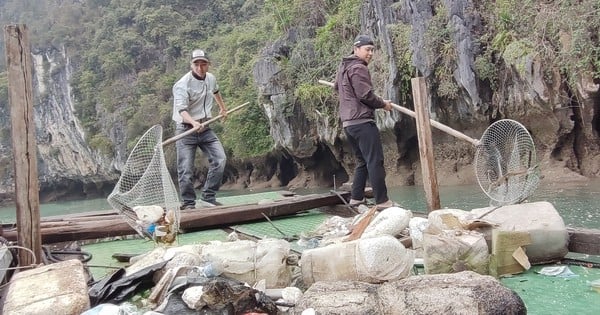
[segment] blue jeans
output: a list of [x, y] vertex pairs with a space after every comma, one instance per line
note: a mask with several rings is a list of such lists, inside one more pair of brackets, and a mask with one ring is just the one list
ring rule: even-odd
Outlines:
[[364, 197], [364, 193], [367, 180], [369, 180], [373, 189], [374, 197], [376, 204], [384, 203], [389, 200], [385, 180], [386, 175], [384, 163], [383, 149], [378, 128], [374, 122], [368, 122], [366, 123], [349, 126], [344, 128], [345, 133], [353, 149], [356, 160], [356, 165], [354, 177], [352, 185], [351, 198], [357, 200], [362, 200]]
[[[206, 129], [200, 133], [193, 133], [180, 139], [176, 143], [178, 180], [181, 198], [184, 206], [189, 205], [195, 205], [196, 198], [196, 194], [193, 183], [194, 173], [194, 163], [197, 148], [200, 148], [204, 154], [208, 157], [209, 167], [205, 182], [202, 191], [202, 195], [201, 199], [208, 202], [213, 202], [217, 199], [215, 196], [221, 185], [226, 163], [226, 155], [223, 147], [220, 141], [214, 132], [210, 129]], [[191, 128], [191, 125], [183, 124], [177, 124], [176, 131], [177, 135]]]

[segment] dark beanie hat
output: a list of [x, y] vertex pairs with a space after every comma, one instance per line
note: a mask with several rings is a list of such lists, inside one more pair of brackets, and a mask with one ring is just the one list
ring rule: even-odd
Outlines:
[[358, 35], [355, 39], [353, 43], [353, 46], [360, 47], [366, 45], [374, 45], [374, 43], [370, 36], [366, 35]]

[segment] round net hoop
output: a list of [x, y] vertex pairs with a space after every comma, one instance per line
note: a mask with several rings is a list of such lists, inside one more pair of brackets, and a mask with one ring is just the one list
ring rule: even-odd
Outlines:
[[175, 239], [179, 229], [180, 215], [178, 194], [165, 163], [162, 142], [162, 129], [161, 125], [155, 125], [148, 130], [139, 140], [127, 159], [118, 182], [111, 193], [107, 198], [108, 203], [124, 217], [128, 224], [144, 237], [149, 238], [161, 243], [172, 243]]
[[475, 163], [475, 170], [478, 182], [481, 188], [490, 199], [493, 205], [505, 205], [519, 203], [529, 197], [538, 186], [540, 178], [540, 173], [537, 163], [535, 147], [532, 138], [526, 128], [518, 122], [510, 119], [502, 119], [489, 126], [484, 133], [476, 150]]

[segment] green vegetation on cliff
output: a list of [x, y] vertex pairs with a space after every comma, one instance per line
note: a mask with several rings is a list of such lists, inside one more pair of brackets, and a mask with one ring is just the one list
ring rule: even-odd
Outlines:
[[[329, 114], [335, 101], [327, 88], [313, 85], [318, 78], [332, 79], [340, 57], [348, 53], [348, 41], [361, 31], [360, 11], [368, 1], [354, 0], [170, 0], [96, 0], [74, 1], [44, 0], [5, 0], [0, 3], [0, 20], [3, 24], [25, 23], [31, 31], [32, 51], [37, 54], [52, 51], [66, 52], [74, 66], [71, 81], [77, 114], [86, 129], [89, 145], [109, 154], [113, 145], [107, 132], [112, 123], [119, 122], [125, 125], [129, 149], [151, 125], [160, 124], [166, 128], [165, 135], [172, 135], [171, 108], [171, 86], [188, 68], [188, 53], [199, 46], [208, 51], [214, 61], [211, 69], [219, 79], [223, 96], [231, 108], [246, 101], [256, 104], [235, 115], [218, 127], [225, 145], [237, 157], [258, 156], [270, 151], [273, 145], [268, 123], [261, 105], [263, 100], [253, 79], [253, 65], [264, 49], [293, 29], [300, 34], [294, 43], [296, 49], [279, 60], [281, 84], [288, 89], [289, 116], [294, 114], [293, 106], [301, 106], [305, 112]], [[471, 10], [478, 12], [484, 28], [477, 33], [479, 54], [474, 61], [477, 78], [494, 89], [499, 85], [499, 69], [511, 67], [520, 73], [526, 71], [527, 61], [536, 58], [561, 71], [568, 84], [573, 87], [582, 76], [600, 80], [600, 6], [596, 0], [568, 1], [503, 0], [499, 1], [470, 1]], [[442, 1], [431, 1], [434, 15], [429, 22], [423, 49], [428, 51], [437, 81], [436, 95], [449, 99], [457, 99], [460, 86], [455, 82], [456, 50], [449, 14]], [[399, 79], [395, 83], [401, 97], [407, 97], [410, 90], [410, 77], [415, 74], [411, 64], [410, 27], [399, 22], [386, 26], [390, 35]], [[7, 104], [6, 92], [0, 92], [0, 103]], [[1, 75], [0, 84], [5, 87], [5, 75]]]

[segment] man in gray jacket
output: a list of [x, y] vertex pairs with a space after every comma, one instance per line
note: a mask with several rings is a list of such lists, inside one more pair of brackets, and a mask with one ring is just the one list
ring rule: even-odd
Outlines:
[[[172, 119], [176, 122], [176, 134], [180, 134], [190, 129], [195, 128], [212, 117], [211, 111], [214, 99], [219, 107], [219, 113], [225, 117], [227, 116], [227, 111], [219, 90], [216, 78], [212, 73], [208, 72], [210, 62], [207, 53], [199, 48], [192, 52], [190, 65], [191, 70], [178, 80], [173, 87], [173, 98], [174, 98]], [[226, 164], [226, 155], [223, 147], [215, 132], [208, 127], [204, 127], [193, 133], [182, 138], [176, 142], [178, 181], [182, 203], [181, 209], [195, 209], [196, 195], [193, 183], [195, 154], [198, 147], [208, 156], [209, 167], [202, 193], [201, 200], [216, 205], [221, 205], [216, 200], [216, 193], [220, 188]]]
[[344, 57], [338, 68], [334, 88], [339, 96], [339, 113], [345, 133], [354, 151], [357, 164], [352, 185], [350, 205], [357, 205], [364, 202], [364, 193], [367, 179], [370, 181], [378, 209], [384, 209], [394, 205], [388, 196], [385, 180], [386, 174], [384, 166], [383, 150], [379, 130], [375, 122], [374, 110], [381, 109], [391, 112], [392, 104], [389, 100], [385, 100], [375, 94], [373, 89], [368, 65], [374, 53], [374, 42], [368, 35], [358, 35], [353, 44], [353, 52], [350, 56]]

